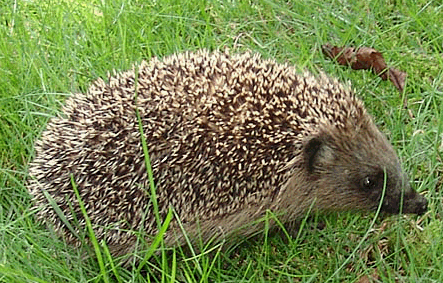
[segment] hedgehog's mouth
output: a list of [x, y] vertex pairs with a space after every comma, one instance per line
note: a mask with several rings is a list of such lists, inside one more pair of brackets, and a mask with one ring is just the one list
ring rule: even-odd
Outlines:
[[392, 214], [397, 214], [401, 213], [406, 214], [412, 214], [423, 215], [428, 209], [428, 202], [426, 198], [419, 194], [413, 191], [409, 196], [405, 196], [401, 204], [401, 199], [397, 198], [390, 198], [388, 195], [384, 200], [381, 209], [381, 211]]

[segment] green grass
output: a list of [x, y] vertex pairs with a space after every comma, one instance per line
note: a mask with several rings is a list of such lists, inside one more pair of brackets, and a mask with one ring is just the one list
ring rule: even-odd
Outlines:
[[[443, 282], [442, 171], [443, 137], [443, 6], [440, 1], [423, 0], [357, 1], [218, 1], [174, 0], [154, 1], [44, 1], [0, 1], [0, 282], [101, 282], [106, 277], [111, 282], [168, 282], [172, 280], [194, 282], [357, 282], [361, 276], [376, 274], [381, 282]], [[396, 216], [376, 220], [374, 229], [368, 230], [374, 214], [338, 214], [314, 217], [295, 239], [286, 240], [284, 236], [271, 235], [241, 243], [236, 249], [221, 251], [215, 246], [205, 247], [206, 253], [191, 255], [178, 249], [155, 254], [144, 269], [127, 269], [114, 265], [102, 244], [98, 243], [103, 257], [99, 263], [94, 256], [83, 260], [84, 251], [68, 246], [49, 229], [35, 222], [25, 185], [27, 164], [33, 157], [33, 145], [48, 119], [59, 111], [69, 93], [83, 92], [94, 79], [107, 76], [108, 71], [129, 69], [134, 62], [179, 51], [206, 48], [212, 50], [227, 47], [237, 53], [249, 49], [282, 62], [287, 61], [314, 72], [322, 70], [344, 81], [350, 81], [380, 127], [392, 141], [416, 189], [426, 195], [430, 202], [430, 211], [422, 217]], [[319, 47], [326, 42], [338, 45], [371, 46], [381, 51], [389, 64], [409, 73], [404, 95], [400, 94], [391, 83], [383, 81], [368, 71], [355, 71], [339, 66], [324, 58]], [[323, 229], [315, 228], [317, 222], [326, 224]], [[407, 100], [408, 109], [403, 108], [403, 98]]]

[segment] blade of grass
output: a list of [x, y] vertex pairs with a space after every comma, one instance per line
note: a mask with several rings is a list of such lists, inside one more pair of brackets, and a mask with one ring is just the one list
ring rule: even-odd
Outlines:
[[71, 174], [71, 182], [74, 192], [79, 203], [80, 208], [83, 216], [85, 219], [87, 229], [90, 240], [94, 248], [95, 253], [100, 269], [100, 275], [101, 275], [104, 282], [107, 283], [109, 282], [107, 271], [106, 271], [102, 255], [100, 248], [100, 246], [96, 237], [90, 220], [83, 202], [80, 195], [76, 184], [74, 178], [73, 174]]
[[384, 178], [384, 183], [381, 197], [375, 214], [365, 234], [351, 253], [334, 272], [325, 282], [326, 283], [333, 280], [337, 275], [351, 260], [355, 255], [365, 241], [366, 241], [374, 226], [379, 214], [380, 214], [384, 199], [386, 191], [387, 179], [387, 174], [385, 171]]
[[146, 253], [144, 257], [142, 262], [138, 265], [137, 272], [140, 272], [143, 267], [157, 249], [161, 243], [163, 239], [163, 237], [169, 225], [172, 218], [172, 210], [170, 209], [165, 219], [163, 224], [159, 230], [157, 234], [152, 241], [149, 249]]

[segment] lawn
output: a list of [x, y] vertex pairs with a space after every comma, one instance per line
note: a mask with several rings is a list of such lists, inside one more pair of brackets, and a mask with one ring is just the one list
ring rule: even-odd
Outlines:
[[[442, 165], [443, 143], [443, 4], [439, 1], [426, 0], [314, 1], [279, 1], [273, 0], [251, 1], [192, 0], [134, 1], [127, 0], [77, 1], [55, 1], [17, 0], [1, 2], [0, 10], [0, 282], [313, 282], [443, 282]], [[73, 93], [85, 92], [91, 82], [100, 77], [106, 78], [112, 70], [122, 71], [131, 68], [133, 63], [156, 56], [160, 57], [177, 52], [202, 49], [215, 50], [229, 48], [232, 52], [253, 51], [281, 62], [287, 62], [314, 73], [322, 71], [345, 82], [349, 81], [379, 126], [393, 144], [411, 181], [412, 186], [429, 199], [429, 211], [423, 216], [404, 215], [375, 218], [373, 213], [346, 213], [327, 215], [312, 215], [294, 239], [264, 231], [262, 236], [242, 242], [230, 249], [218, 249], [218, 245], [204, 247], [202, 253], [163, 248], [141, 269], [120, 267], [101, 246], [102, 260], [97, 259], [91, 249], [76, 249], [66, 244], [53, 231], [34, 221], [30, 197], [26, 189], [27, 165], [34, 155], [33, 146], [50, 118], [58, 114], [65, 99]], [[408, 74], [405, 90], [402, 94], [390, 83], [368, 71], [357, 71], [339, 65], [324, 57], [320, 47], [327, 42], [340, 46], [370, 46], [382, 52], [388, 64]], [[93, 255], [85, 258], [85, 252]]]

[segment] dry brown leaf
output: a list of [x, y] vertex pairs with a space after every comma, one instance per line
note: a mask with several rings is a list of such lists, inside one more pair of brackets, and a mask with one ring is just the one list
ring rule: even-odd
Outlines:
[[407, 75], [406, 72], [401, 71], [397, 69], [391, 68], [390, 67], [388, 75], [391, 81], [397, 88], [400, 92], [403, 92], [404, 87]]
[[365, 276], [360, 277], [358, 281], [356, 282], [359, 283], [371, 283], [370, 279], [369, 281], [369, 276], [367, 275], [363, 275]]
[[373, 274], [371, 275], [364, 275], [358, 279], [357, 283], [368, 283], [379, 282], [380, 277], [376, 268], [373, 269]]
[[388, 68], [386, 63], [381, 53], [373, 48], [367, 47], [361, 47], [357, 49], [353, 47], [341, 47], [333, 46], [328, 43], [322, 46], [322, 50], [324, 55], [332, 59], [335, 59], [339, 64], [349, 66], [353, 69], [356, 70], [362, 69], [371, 70], [376, 74], [380, 76], [383, 80], [387, 80], [389, 78], [396, 88], [401, 92], [403, 92], [407, 75], [405, 72], [392, 68]]

